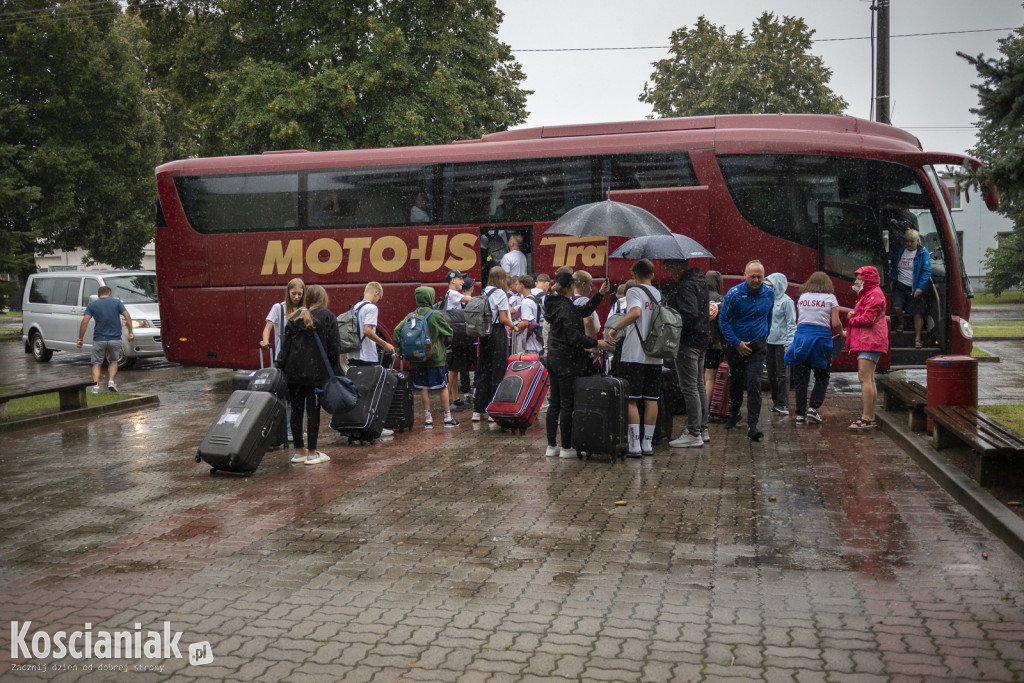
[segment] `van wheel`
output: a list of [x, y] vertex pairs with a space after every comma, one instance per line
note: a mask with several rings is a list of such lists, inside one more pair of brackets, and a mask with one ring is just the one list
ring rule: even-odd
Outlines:
[[118, 370], [129, 370], [134, 367], [138, 358], [136, 357], [127, 357], [122, 354], [118, 362]]
[[30, 338], [30, 346], [34, 359], [38, 362], [47, 362], [52, 359], [53, 351], [46, 348], [43, 340], [41, 336], [37, 331], [32, 331]]

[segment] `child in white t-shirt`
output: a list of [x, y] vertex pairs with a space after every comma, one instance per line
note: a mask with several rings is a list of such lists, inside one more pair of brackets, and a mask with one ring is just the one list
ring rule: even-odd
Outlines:
[[[626, 315], [613, 326], [609, 335], [616, 344], [622, 345], [617, 372], [619, 377], [629, 382], [628, 428], [629, 432], [628, 457], [653, 456], [653, 440], [658, 414], [658, 401], [660, 397], [662, 360], [648, 356], [642, 348], [642, 342], [649, 332], [654, 307], [661, 301], [661, 292], [651, 284], [654, 271], [653, 264], [648, 259], [642, 259], [633, 264], [631, 271], [636, 284], [626, 292]], [[639, 403], [642, 399], [644, 403], [643, 418], [644, 423], [641, 434]]]

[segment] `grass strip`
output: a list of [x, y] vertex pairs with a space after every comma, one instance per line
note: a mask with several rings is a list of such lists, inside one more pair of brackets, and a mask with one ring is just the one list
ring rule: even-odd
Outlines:
[[[7, 413], [8, 419], [16, 419], [51, 412], [59, 412], [59, 396], [57, 392], [12, 400], [7, 403]], [[132, 394], [105, 391], [97, 394], [87, 393], [87, 408], [121, 401], [133, 398]]]
[[983, 350], [976, 346], [972, 346], [971, 357], [991, 357], [991, 354]]
[[996, 405], [989, 405], [979, 406], [979, 410], [995, 420], [999, 422], [1020, 434], [1024, 434], [1024, 405], [1016, 404], [1000, 404]]
[[1020, 291], [1004, 291], [998, 297], [989, 292], [976, 292], [972, 300], [972, 305], [1017, 305], [1024, 304], [1024, 292]]

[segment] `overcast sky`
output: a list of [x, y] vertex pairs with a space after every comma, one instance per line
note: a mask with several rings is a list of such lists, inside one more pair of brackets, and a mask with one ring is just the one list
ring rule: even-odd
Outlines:
[[[496, 0], [504, 15], [499, 38], [511, 47], [527, 76], [523, 88], [535, 91], [526, 104], [530, 114], [524, 127], [646, 119], [652, 109], [638, 99], [653, 70], [652, 63], [668, 56], [667, 49], [542, 52], [527, 51], [575, 48], [628, 48], [669, 45], [671, 31], [683, 26], [693, 27], [701, 14], [730, 34], [742, 29], [748, 35], [755, 18], [768, 8], [778, 16], [800, 16], [815, 33], [812, 50], [833, 72], [829, 86], [848, 102], [847, 115], [871, 118], [871, 4], [869, 0], [724, 0], [709, 2], [678, 0]], [[976, 70], [955, 52], [998, 57], [998, 41], [1009, 31], [965, 32], [1024, 25], [1021, 0], [890, 0], [892, 123], [917, 135], [926, 151], [964, 152], [975, 143], [970, 108], [977, 105]], [[939, 32], [945, 35], [903, 37], [897, 35]]]

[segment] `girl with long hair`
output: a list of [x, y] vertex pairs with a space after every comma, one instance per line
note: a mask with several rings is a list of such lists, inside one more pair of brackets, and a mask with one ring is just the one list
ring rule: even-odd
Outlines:
[[508, 331], [513, 327], [507, 295], [508, 275], [501, 266], [494, 266], [489, 270], [487, 284], [480, 293], [487, 298], [492, 314], [492, 323], [490, 336], [480, 338], [474, 398], [474, 411], [471, 418], [472, 422], [479, 422], [506, 370], [508, 357]]
[[[545, 455], [549, 457], [576, 458], [577, 453], [572, 444], [572, 418], [574, 407], [574, 395], [573, 386], [576, 378], [583, 374], [589, 362], [588, 349], [606, 349], [609, 345], [604, 339], [598, 340], [587, 335], [584, 320], [600, 305], [604, 294], [610, 290], [607, 279], [598, 292], [588, 299], [582, 307], [573, 304], [573, 275], [567, 272], [558, 272], [544, 305], [545, 320], [549, 325], [548, 359], [547, 364], [551, 376], [549, 403], [546, 424], [548, 446]], [[561, 423], [561, 448], [558, 447], [557, 434]]]
[[[796, 304], [797, 324], [794, 339], [785, 354], [785, 365], [793, 368], [796, 408], [796, 424], [805, 424], [808, 419], [818, 422], [822, 420], [818, 410], [823, 403], [830, 378], [830, 369], [833, 356], [833, 333], [845, 334], [839, 315], [839, 307], [831, 280], [825, 272], [817, 271], [800, 287], [798, 300]], [[815, 381], [808, 408], [807, 391], [812, 371]]]
[[[314, 390], [325, 383], [329, 376], [314, 335], [318, 338], [335, 373], [339, 375], [340, 337], [335, 316], [328, 309], [329, 299], [324, 287], [312, 285], [306, 289], [303, 307], [294, 312], [285, 328], [284, 340], [276, 365], [287, 375], [291, 413], [291, 426], [294, 439], [295, 453], [291, 462], [312, 465], [329, 461], [329, 456], [317, 450], [320, 421], [320, 407]], [[304, 416], [306, 425], [306, 439], [304, 444], [302, 427]]]

